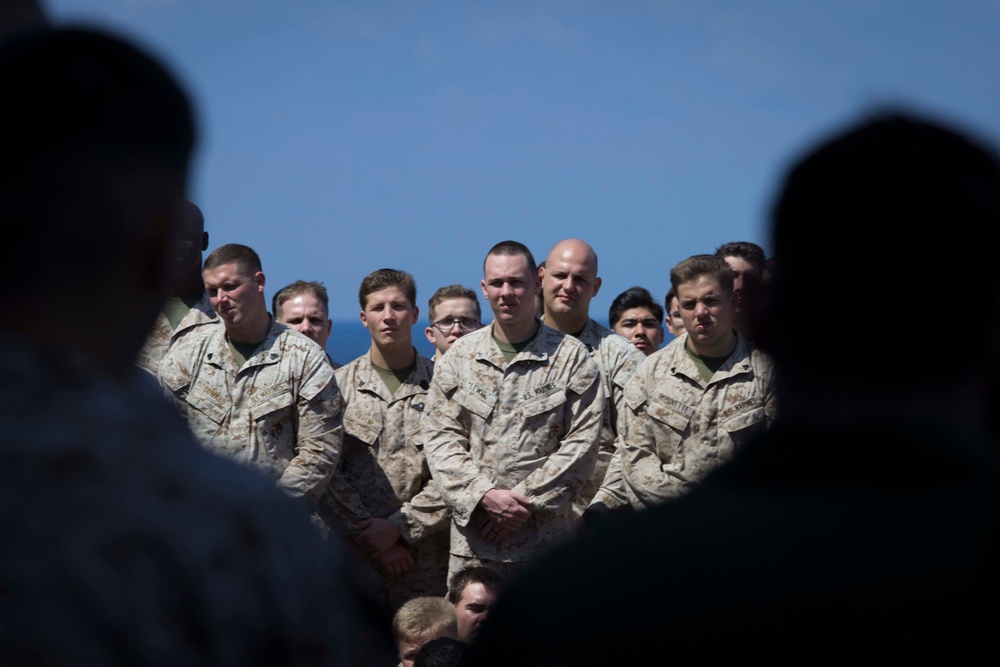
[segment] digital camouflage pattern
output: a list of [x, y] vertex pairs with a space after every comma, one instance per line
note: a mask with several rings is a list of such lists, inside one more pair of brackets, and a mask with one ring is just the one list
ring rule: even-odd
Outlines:
[[323, 544], [300, 503], [279, 492], [262, 477], [201, 448], [147, 373], [136, 370], [130, 383], [106, 381], [98, 370], [64, 350], [41, 352], [31, 344], [6, 338], [0, 344], [0, 543], [0, 619], [0, 665], [246, 665], [250, 664], [369, 665], [393, 643], [360, 601], [344, 566], [343, 553]]
[[619, 418], [623, 410], [624, 387], [635, 372], [639, 364], [646, 357], [632, 343], [612, 330], [591, 319], [577, 337], [587, 348], [600, 370], [605, 397], [605, 407], [599, 439], [598, 459], [593, 473], [587, 483], [582, 488], [575, 501], [575, 511], [579, 516], [592, 501], [600, 501], [610, 509], [628, 504], [621, 479], [620, 468], [610, 469], [611, 480], [604, 482], [617, 447], [616, 441], [619, 429]]
[[162, 312], [158, 313], [156, 320], [137, 358], [137, 365], [155, 377], [158, 373], [159, 364], [172, 344], [188, 333], [205, 324], [219, 324], [220, 320], [213, 308], [207, 293], [202, 292], [200, 298], [179, 323], [176, 328], [171, 328], [170, 322]]
[[425, 410], [428, 391], [433, 373], [433, 362], [416, 354], [416, 366], [393, 395], [372, 365], [367, 353], [336, 371], [336, 380], [344, 398], [344, 434], [342, 452], [328, 490], [322, 498], [318, 510], [329, 525], [338, 525], [351, 539], [360, 533], [351, 527], [365, 518], [386, 518], [397, 528], [414, 558], [414, 565], [402, 575], [392, 576], [383, 571], [375, 558], [367, 558], [371, 567], [380, 572], [393, 609], [412, 597], [446, 595], [446, 586], [450, 514], [430, 476], [420, 440], [420, 422]]
[[686, 351], [686, 333], [646, 359], [626, 387], [622, 435], [621, 464], [626, 492], [633, 507], [637, 509], [647, 508], [684, 494], [718, 465], [731, 457], [734, 451], [752, 436], [770, 427], [776, 416], [774, 373], [770, 358], [737, 333], [737, 346], [706, 387], [696, 366]]
[[[451, 553], [495, 562], [529, 561], [573, 532], [573, 500], [590, 478], [596, 463], [605, 402], [599, 369], [582, 342], [540, 323], [539, 333], [508, 365], [492, 337], [494, 324], [461, 337], [436, 364], [423, 423], [425, 452], [433, 477], [453, 514]], [[484, 510], [476, 508], [485, 493], [494, 488], [516, 491], [533, 498], [532, 516], [524, 527], [504, 538], [498, 545], [491, 545], [478, 534], [487, 520]]]
[[210, 450], [260, 470], [292, 495], [304, 496], [312, 506], [326, 488], [341, 452], [343, 401], [325, 353], [313, 340], [273, 320], [267, 338], [241, 367], [236, 367], [227, 343], [225, 326], [205, 327], [173, 344], [160, 365], [159, 380], [199, 441]]

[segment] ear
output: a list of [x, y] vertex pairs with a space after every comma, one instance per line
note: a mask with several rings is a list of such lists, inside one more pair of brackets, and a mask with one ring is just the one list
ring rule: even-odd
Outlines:
[[594, 287], [592, 296], [596, 296], [598, 293], [602, 284], [602, 279], [599, 277], [597, 277], [594, 282]]
[[413, 321], [415, 322], [418, 320], [419, 316], [419, 308], [415, 304], [412, 308], [413, 312]]
[[328, 338], [332, 331], [332, 320], [328, 319], [326, 323], [326, 336], [327, 334]]
[[203, 235], [201, 247], [201, 251], [203, 252], [207, 250], [209, 242], [209, 236], [208, 232], [203, 232]]
[[360, 319], [362, 324], [367, 328], [367, 318], [365, 313], [362, 309], [362, 311], [360, 311]]
[[436, 340], [434, 336], [434, 330], [433, 326], [429, 326], [425, 328], [424, 332], [427, 339], [432, 345], [436, 345]]
[[489, 302], [489, 297], [486, 288], [486, 283], [484, 278], [482, 281], [481, 279], [481, 290], [483, 295], [485, 299]]
[[265, 284], [265, 276], [262, 271], [257, 271], [254, 275], [254, 280], [260, 293], [264, 293], [263, 292]]

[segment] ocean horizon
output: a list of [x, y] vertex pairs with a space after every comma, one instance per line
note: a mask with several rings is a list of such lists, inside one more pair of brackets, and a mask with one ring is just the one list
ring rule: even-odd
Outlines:
[[[367, 328], [362, 325], [359, 319], [349, 320], [333, 320], [331, 332], [326, 348], [329, 355], [337, 363], [345, 365], [366, 353], [371, 348], [371, 336]], [[412, 335], [413, 342], [419, 354], [431, 359], [434, 354], [434, 348], [427, 339], [423, 331], [428, 326], [427, 322], [419, 322], [413, 326]]]
[[[328, 340], [326, 349], [331, 358], [338, 364], [345, 365], [364, 354], [371, 348], [371, 338], [368, 329], [361, 324], [360, 319], [351, 320], [333, 320], [331, 334]], [[428, 325], [427, 321], [415, 323], [412, 332], [413, 343], [419, 354], [431, 359], [434, 354], [434, 347], [427, 339], [423, 331]], [[607, 326], [607, 320], [597, 320], [602, 324]], [[670, 340], [668, 333], [666, 343]]]

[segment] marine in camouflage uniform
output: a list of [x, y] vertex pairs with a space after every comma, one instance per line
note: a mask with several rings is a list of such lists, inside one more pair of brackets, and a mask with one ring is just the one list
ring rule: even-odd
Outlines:
[[160, 367], [159, 380], [199, 441], [211, 450], [260, 470], [292, 495], [304, 496], [312, 506], [327, 486], [341, 450], [343, 401], [324, 351], [313, 341], [281, 324], [272, 321], [265, 340], [242, 366], [237, 366], [230, 351], [225, 326], [207, 327], [181, 340], [169, 350]]
[[[451, 553], [485, 562], [525, 563], [572, 534], [574, 499], [588, 482], [596, 462], [605, 401], [599, 369], [584, 345], [574, 338], [539, 323], [537, 335], [508, 363], [493, 339], [494, 324], [461, 337], [437, 363], [423, 423], [425, 452], [433, 477], [452, 512]], [[526, 524], [494, 544], [480, 534], [487, 517], [479, 505], [484, 495], [493, 488], [513, 490], [533, 498], [532, 513]]]
[[137, 361], [137, 365], [155, 377], [158, 373], [160, 362], [168, 350], [175, 342], [188, 333], [203, 325], [212, 324], [218, 324], [219, 320], [206, 293], [202, 292], [199, 298], [177, 325], [173, 327], [164, 312], [158, 314], [156, 321], [139, 354]]
[[774, 375], [770, 358], [737, 333], [737, 346], [709, 381], [705, 382], [686, 348], [687, 332], [646, 359], [626, 387], [622, 434], [621, 462], [625, 489], [631, 504], [635, 509], [647, 508], [684, 494], [716, 467], [731, 457], [736, 448], [771, 425], [776, 415]]
[[606, 401], [600, 433], [598, 460], [593, 472], [585, 485], [580, 488], [574, 501], [574, 512], [580, 517], [594, 500], [595, 507], [584, 520], [628, 504], [623, 489], [603, 491], [600, 498], [595, 498], [614, 458], [624, 387], [643, 356], [629, 341], [592, 319], [589, 314], [590, 303], [600, 290], [602, 280], [598, 274], [598, 258], [594, 249], [584, 240], [568, 238], [557, 242], [550, 251], [543, 266], [538, 270], [544, 303], [544, 323], [581, 341], [599, 367]]
[[414, 351], [416, 366], [393, 394], [373, 367], [368, 353], [336, 371], [336, 380], [345, 400], [343, 450], [329, 488], [322, 498], [319, 511], [330, 525], [338, 525], [349, 538], [360, 533], [352, 527], [362, 520], [377, 517], [388, 519], [398, 531], [413, 555], [414, 565], [401, 575], [388, 575], [375, 558], [365, 556], [372, 570], [379, 572], [393, 610], [412, 597], [445, 595], [448, 557], [448, 534], [450, 515], [431, 479], [419, 437], [420, 420], [423, 416], [434, 364]]
[[91, 366], [67, 354], [45, 356], [8, 338], [0, 346], [0, 405], [2, 480], [0, 574], [5, 586], [0, 599], [0, 662], [7, 664], [193, 664], [238, 665], [259, 662], [265, 655], [296, 664], [372, 664], [370, 651], [383, 641], [381, 628], [358, 601], [342, 553], [322, 544], [301, 507], [258, 476], [202, 449], [145, 374], [136, 374], [128, 385], [109, 382]]
[[185, 200], [182, 207], [175, 240], [170, 252], [175, 278], [168, 299], [157, 316], [136, 361], [139, 367], [156, 377], [161, 359], [176, 341], [202, 325], [219, 323], [219, 319], [206, 292], [202, 272], [202, 252], [207, 248], [209, 235], [204, 228], [204, 217], [199, 207], [189, 200]]
[[582, 514], [590, 504], [600, 502], [608, 509], [615, 509], [628, 504], [621, 478], [620, 465], [612, 465], [617, 447], [619, 416], [623, 413], [624, 387], [645, 357], [630, 341], [590, 318], [582, 332], [575, 337], [586, 346], [600, 370], [605, 397], [605, 406], [599, 440], [599, 452], [594, 471], [587, 482], [581, 489], [575, 501], [576, 514]]

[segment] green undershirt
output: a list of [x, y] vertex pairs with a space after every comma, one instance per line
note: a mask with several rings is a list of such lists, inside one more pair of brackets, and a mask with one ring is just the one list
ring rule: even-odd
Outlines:
[[248, 359], [252, 357], [262, 342], [248, 344], [242, 343], [236, 343], [227, 337], [227, 342], [232, 356], [237, 366], [241, 368], [245, 364]]
[[372, 367], [381, 378], [393, 396], [405, 380], [416, 368], [416, 363], [410, 365], [401, 369], [389, 369], [383, 368], [373, 363]]
[[491, 337], [500, 350], [504, 357], [506, 362], [509, 363], [517, 354], [528, 346], [535, 336], [533, 336], [527, 340], [520, 343], [514, 344], [499, 340], [495, 335]]
[[175, 329], [191, 308], [197, 303], [200, 298], [200, 294], [187, 297], [168, 296], [162, 308], [162, 312], [170, 324], [172, 330]]
[[706, 383], [709, 382], [719, 368], [721, 368], [729, 357], [729, 355], [722, 357], [706, 357], [700, 356], [693, 352], [685, 346], [686, 351], [698, 369], [701, 376]]

